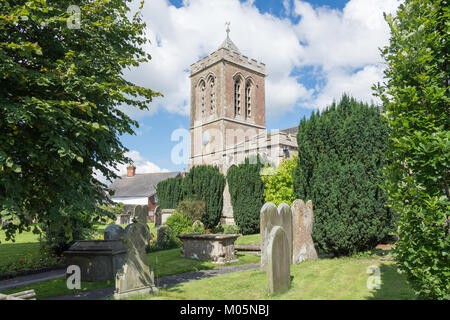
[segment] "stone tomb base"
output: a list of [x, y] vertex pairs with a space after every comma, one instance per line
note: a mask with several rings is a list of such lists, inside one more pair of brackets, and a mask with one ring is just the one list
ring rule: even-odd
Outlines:
[[205, 260], [210, 260], [214, 263], [221, 264], [235, 262], [238, 260], [235, 253], [234, 242], [241, 235], [237, 234], [186, 234], [178, 236], [183, 241], [182, 250], [182, 256], [186, 258]]
[[114, 280], [117, 272], [122, 266], [124, 263], [126, 252], [126, 248], [120, 240], [82, 240], [74, 243], [68, 250], [63, 252], [68, 265], [76, 265], [80, 267], [81, 275], [81, 281], [95, 281]]

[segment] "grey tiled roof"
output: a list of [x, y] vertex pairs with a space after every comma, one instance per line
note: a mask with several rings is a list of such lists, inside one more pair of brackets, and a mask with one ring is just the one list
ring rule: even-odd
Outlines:
[[122, 176], [114, 181], [109, 187], [109, 189], [116, 191], [112, 197], [150, 197], [156, 193], [156, 185], [161, 181], [171, 178], [181, 176], [181, 172], [163, 172], [159, 173], [152, 173], [136, 174], [130, 178], [126, 175]]
[[280, 131], [284, 133], [289, 134], [296, 135], [298, 132], [298, 126], [293, 126], [295, 127], [292, 127], [281, 130]]
[[229, 50], [235, 51], [239, 53], [240, 53], [239, 49], [237, 47], [232, 41], [229, 37], [228, 35], [227, 37], [224, 41], [219, 48], [219, 49], [224, 48], [231, 49]]

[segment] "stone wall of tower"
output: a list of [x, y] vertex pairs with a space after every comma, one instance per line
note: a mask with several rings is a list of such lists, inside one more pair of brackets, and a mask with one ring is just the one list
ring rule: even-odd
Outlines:
[[[265, 132], [265, 65], [238, 52], [222, 47], [216, 51], [191, 65], [191, 156], [188, 167], [204, 164], [218, 166], [222, 173], [226, 174], [230, 166], [228, 150], [235, 145]], [[242, 101], [242, 112], [240, 116], [235, 116], [235, 83], [234, 79], [237, 74], [245, 81], [251, 79], [252, 83], [251, 98], [251, 114], [248, 118], [245, 113], [245, 100]], [[215, 108], [214, 113], [210, 113], [208, 92], [206, 92], [206, 113], [202, 114], [202, 104], [201, 87], [202, 81], [206, 81], [213, 76], [215, 80]], [[222, 222], [229, 224], [234, 222], [230, 196], [227, 186], [224, 192], [224, 204]], [[209, 143], [203, 144], [205, 131], [209, 133]]]

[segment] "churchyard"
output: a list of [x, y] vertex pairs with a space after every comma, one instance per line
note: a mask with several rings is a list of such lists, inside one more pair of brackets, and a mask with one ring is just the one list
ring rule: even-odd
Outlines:
[[[257, 244], [261, 241], [263, 250], [260, 255], [237, 252], [237, 261], [225, 264], [225, 266], [243, 266], [257, 264], [255, 268], [180, 283], [162, 288], [155, 288], [152, 293], [139, 292], [120, 298], [149, 300], [158, 299], [216, 299], [220, 300], [233, 299], [402, 299], [416, 299], [415, 294], [406, 282], [405, 278], [398, 273], [389, 251], [379, 249], [348, 257], [334, 258], [325, 256], [319, 259], [317, 255], [290, 243], [309, 243], [305, 239], [294, 241], [302, 233], [290, 231], [289, 240], [284, 229], [292, 230], [292, 225], [297, 221], [298, 230], [311, 227], [306, 220], [313, 221], [311, 204], [298, 201], [293, 204], [292, 209], [287, 205], [282, 205], [277, 208], [272, 204], [265, 205], [261, 211], [261, 233], [237, 237], [235, 245]], [[225, 267], [210, 260], [186, 258], [180, 254], [180, 248], [175, 248], [144, 253], [147, 265], [151, 267], [153, 285], [166, 277], [186, 274], [202, 270], [220, 269]], [[0, 291], [3, 295], [30, 290], [35, 290], [37, 299], [42, 299], [73, 295], [78, 293], [116, 286], [114, 280], [96, 281], [81, 281], [81, 289], [69, 290], [65, 276], [41, 282]], [[19, 255], [39, 256], [39, 244], [37, 238], [28, 233], [24, 233], [17, 239], [19, 243], [2, 243], [1, 246], [16, 246]], [[368, 267], [379, 267], [381, 276], [378, 289], [370, 288]], [[153, 223], [146, 223], [152, 235], [148, 235], [148, 239], [156, 237], [158, 233]], [[101, 233], [109, 229], [104, 225], [95, 227]], [[280, 263], [284, 258], [284, 274], [280, 276]], [[282, 243], [271, 243], [281, 234]], [[25, 242], [28, 246], [28, 251], [19, 249]], [[140, 276], [142, 271], [135, 270], [131, 274]], [[102, 299], [114, 299], [114, 296], [108, 295]], [[10, 262], [15, 258], [9, 257]]]
[[[183, 96], [183, 104], [190, 108], [189, 128], [169, 156], [154, 149], [154, 142], [166, 143], [153, 130], [146, 146], [165, 163], [187, 166], [183, 172], [137, 172], [131, 155], [139, 151], [127, 149], [122, 137], [135, 134], [140, 123], [119, 107], [144, 110], [154, 106], [153, 98], [164, 98], [164, 94], [128, 81], [123, 70], [151, 62], [146, 25], [140, 11], [130, 20], [128, 2], [91, 0], [68, 10], [62, 2], [31, 1], [24, 3], [7, 1], [1, 20], [2, 85], [0, 119], [0, 300], [46, 299], [65, 300], [124, 300], [197, 299], [202, 300], [341, 299], [356, 300], [387, 299], [450, 300], [450, 166], [447, 57], [448, 9], [443, 0], [405, 0], [395, 14], [383, 14], [385, 27], [391, 29], [389, 44], [377, 50], [376, 64], [385, 67], [383, 81], [368, 85], [378, 102], [367, 103], [358, 90], [337, 96], [323, 105], [318, 105], [329, 84], [317, 85], [310, 95], [314, 100], [296, 98], [295, 105], [284, 107], [292, 113], [291, 128], [267, 130], [276, 117], [266, 112], [265, 77], [276, 69], [244, 54], [230, 38], [230, 22], [226, 22], [226, 38], [215, 52], [191, 55], [198, 60], [181, 68], [191, 83], [190, 98]], [[287, 73], [298, 80], [293, 90], [305, 88], [299, 75], [308, 64]], [[375, 65], [352, 66], [352, 79]], [[295, 114], [301, 101], [314, 110], [307, 114]], [[293, 37], [296, 44], [304, 47], [309, 42]], [[279, 41], [267, 41], [265, 35], [259, 40], [267, 46]], [[118, 166], [126, 166], [127, 174], [120, 176]], [[285, 89], [270, 94], [284, 95]], [[290, 96], [300, 97], [306, 93], [299, 92]]]

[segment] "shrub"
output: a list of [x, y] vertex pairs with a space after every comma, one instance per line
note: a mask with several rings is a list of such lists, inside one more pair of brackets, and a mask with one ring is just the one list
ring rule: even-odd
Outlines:
[[347, 255], [372, 249], [393, 229], [392, 213], [386, 205], [386, 198], [380, 186], [382, 182], [382, 169], [385, 162], [385, 154], [389, 131], [376, 107], [361, 103], [344, 95], [338, 104], [334, 103], [321, 113], [313, 113], [308, 121], [304, 119], [300, 122], [297, 140], [299, 148], [298, 164], [293, 173], [294, 190], [296, 198], [313, 201], [315, 220], [312, 237], [321, 251], [338, 255]]
[[265, 167], [261, 175], [261, 178], [264, 183], [264, 187], [265, 189], [264, 194], [265, 198], [265, 202], [272, 202], [277, 206], [283, 203], [288, 203], [290, 206], [295, 199], [293, 188], [292, 171], [296, 166], [298, 161], [297, 157], [290, 159], [283, 159], [277, 169], [269, 166]]
[[182, 186], [183, 192], [183, 199], [200, 200], [205, 201], [205, 211], [201, 219], [206, 228], [212, 228], [219, 223], [221, 217], [223, 206], [223, 193], [226, 181], [224, 176], [220, 172], [218, 167], [203, 165], [200, 166], [196, 166], [192, 168], [183, 180]]
[[63, 226], [56, 223], [48, 223], [46, 226], [42, 223], [38, 223], [39, 227], [43, 230], [42, 245], [48, 253], [50, 252], [56, 255], [61, 255], [63, 251], [67, 250], [75, 241], [80, 240], [91, 239], [96, 232], [93, 221], [89, 215], [65, 216], [64, 211], [60, 214], [65, 217], [65, 219], [69, 220], [71, 228], [69, 233]]
[[175, 236], [181, 235], [182, 234], [191, 233], [192, 229], [192, 227], [191, 229], [192, 223], [189, 217], [180, 213], [176, 211], [167, 219], [167, 220], [165, 224], [170, 227], [170, 229], [174, 232]]
[[179, 202], [183, 199], [182, 184], [183, 178], [169, 178], [158, 183], [156, 189], [158, 200], [158, 204], [161, 208], [166, 209], [171, 209], [176, 208]]
[[199, 220], [196, 220], [192, 225], [192, 229], [191, 227], [192, 233], [197, 234], [205, 234], [209, 232], [205, 229], [205, 228], [204, 224]]
[[236, 225], [222, 225], [223, 229], [222, 233], [225, 234], [239, 234], [240, 232], [240, 230], [238, 226]]
[[157, 240], [156, 242], [152, 240], [148, 252], [152, 252], [160, 250], [165, 250], [178, 247], [180, 246], [180, 241], [177, 237], [175, 233], [170, 227], [166, 225], [163, 225], [158, 228], [157, 235]]
[[386, 117], [392, 132], [389, 145], [387, 173], [387, 188], [393, 209], [400, 215], [398, 230], [399, 239], [394, 248], [399, 267], [421, 298], [436, 299], [448, 299], [450, 294], [450, 215], [450, 133], [449, 106], [448, 1], [434, 0], [423, 1], [407, 0], [400, 6], [397, 15], [385, 17], [391, 29], [390, 44], [383, 49], [382, 53], [387, 63], [384, 85], [377, 88], [377, 92], [382, 99]]
[[205, 209], [206, 205], [204, 200], [198, 200], [188, 199], [180, 202], [179, 203], [177, 207], [177, 211], [187, 216], [191, 219], [192, 222], [194, 222], [201, 219], [205, 213]]
[[259, 231], [260, 210], [264, 204], [264, 185], [261, 179], [260, 175], [263, 165], [258, 155], [256, 164], [251, 164], [248, 158], [240, 165], [231, 167], [228, 172], [227, 177], [233, 210], [233, 215], [237, 225], [243, 234], [253, 234]]

